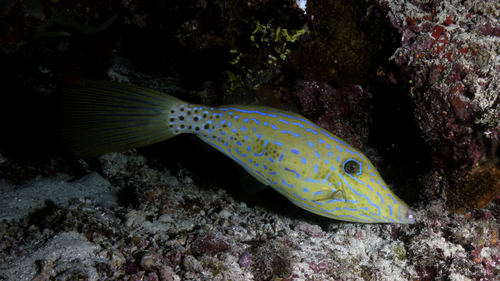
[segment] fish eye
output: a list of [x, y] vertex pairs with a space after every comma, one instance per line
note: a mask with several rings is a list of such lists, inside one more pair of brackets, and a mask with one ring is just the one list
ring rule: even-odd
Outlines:
[[358, 174], [359, 171], [360, 173], [360, 165], [357, 161], [351, 160], [350, 160], [344, 163], [344, 171], [349, 174], [351, 175]]

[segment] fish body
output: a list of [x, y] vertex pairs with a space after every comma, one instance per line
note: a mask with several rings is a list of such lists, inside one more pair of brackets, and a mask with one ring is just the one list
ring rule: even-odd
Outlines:
[[411, 209], [389, 189], [376, 169], [366, 156], [341, 139], [298, 114], [267, 107], [246, 105], [230, 105], [213, 107], [188, 103], [167, 95], [145, 88], [106, 82], [92, 82], [86, 81], [80, 90], [68, 92], [74, 94], [63, 103], [66, 113], [65, 136], [74, 151], [89, 155], [142, 146], [185, 133], [193, 134], [232, 159], [260, 182], [271, 187], [301, 208], [322, 216], [345, 221], [368, 223], [414, 223], [414, 215]]

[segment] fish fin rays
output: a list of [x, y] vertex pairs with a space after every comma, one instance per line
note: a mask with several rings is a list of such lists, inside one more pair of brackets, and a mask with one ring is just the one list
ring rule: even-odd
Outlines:
[[172, 106], [181, 101], [173, 97], [151, 89], [118, 83], [102, 81], [83, 80], [77, 83], [77, 87], [66, 89], [60, 98], [60, 110], [58, 135], [66, 149], [82, 156], [93, 156], [110, 152], [123, 150], [145, 146], [165, 140], [174, 136], [173, 130], [169, 128], [169, 111]]

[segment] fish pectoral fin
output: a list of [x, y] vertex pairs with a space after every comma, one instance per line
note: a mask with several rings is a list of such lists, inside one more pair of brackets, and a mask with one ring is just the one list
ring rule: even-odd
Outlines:
[[343, 191], [341, 190], [332, 191], [328, 190], [327, 192], [323, 191], [322, 193], [318, 194], [315, 195], [312, 200], [317, 202], [342, 199], [346, 200], [345, 199], [345, 195]]

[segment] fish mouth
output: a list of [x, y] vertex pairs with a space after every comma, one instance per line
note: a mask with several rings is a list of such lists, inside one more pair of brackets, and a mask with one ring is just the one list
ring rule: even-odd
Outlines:
[[410, 208], [408, 208], [405, 213], [405, 215], [406, 223], [411, 224], [415, 223], [415, 215], [414, 211]]

